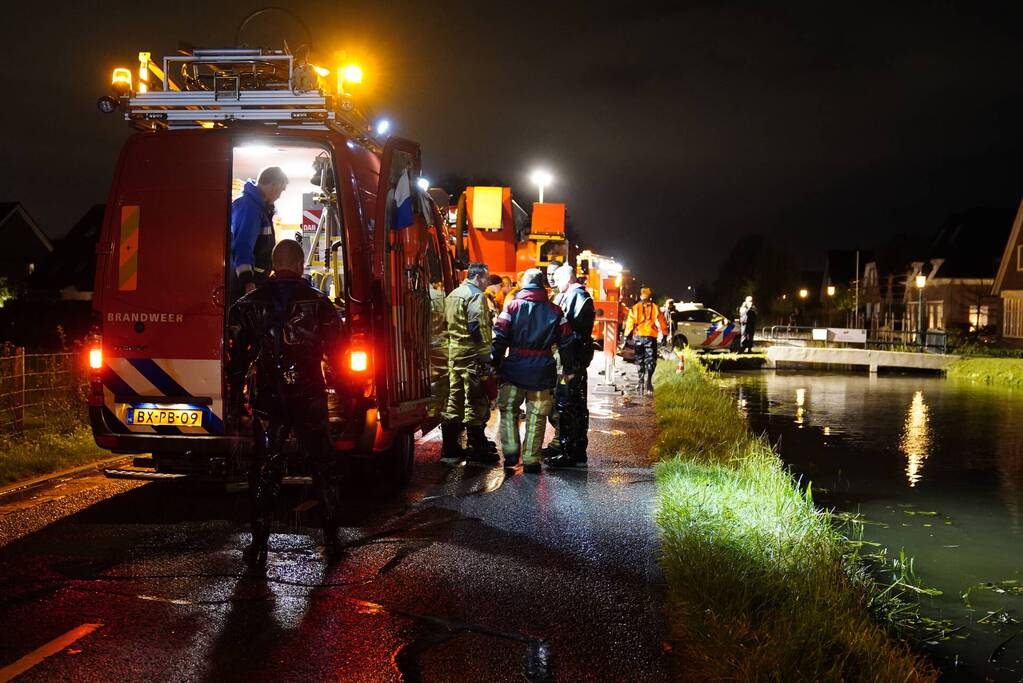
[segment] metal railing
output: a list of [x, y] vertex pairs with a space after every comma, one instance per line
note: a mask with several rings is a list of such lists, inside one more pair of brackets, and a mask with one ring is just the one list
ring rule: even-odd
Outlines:
[[80, 353], [31, 354], [25, 352], [25, 348], [8, 346], [0, 350], [0, 434], [18, 434], [40, 429], [69, 429], [84, 423], [87, 407], [87, 376]]
[[[946, 330], [927, 330], [924, 336], [924, 342], [921, 347], [918, 332], [909, 330], [868, 329], [865, 348], [896, 350], [911, 352], [915, 351], [948, 353], [948, 336]], [[807, 345], [814, 344], [813, 330], [818, 328], [807, 326], [783, 325], [775, 325], [762, 328], [759, 333], [758, 340], [775, 343], [801, 343]]]

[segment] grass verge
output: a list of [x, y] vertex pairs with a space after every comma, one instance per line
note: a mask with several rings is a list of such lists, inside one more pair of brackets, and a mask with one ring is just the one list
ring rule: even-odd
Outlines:
[[41, 431], [25, 436], [0, 436], [0, 485], [6, 484], [65, 469], [87, 464], [110, 457], [110, 452], [96, 446], [91, 431], [88, 427], [80, 427], [66, 432]]
[[964, 357], [954, 362], [948, 369], [947, 374], [949, 378], [994, 385], [1017, 387], [1023, 387], [1023, 358], [969, 357]]
[[733, 402], [695, 358], [688, 358], [686, 372], [678, 376], [668, 362], [658, 369], [655, 405], [659, 434], [654, 450], [658, 496], [657, 520], [663, 535], [662, 560], [669, 586], [675, 650], [687, 680], [730, 681], [936, 681], [935, 669], [895, 636], [894, 619], [906, 606], [891, 590], [878, 585], [828, 512], [815, 508], [809, 488], [803, 492], [766, 439], [754, 437]]

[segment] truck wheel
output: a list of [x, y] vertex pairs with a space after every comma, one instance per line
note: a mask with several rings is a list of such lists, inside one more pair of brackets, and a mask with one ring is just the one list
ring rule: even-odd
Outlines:
[[391, 448], [381, 454], [380, 465], [382, 477], [387, 486], [396, 490], [403, 488], [410, 483], [413, 474], [415, 446], [414, 435], [412, 431], [406, 430], [397, 435]]

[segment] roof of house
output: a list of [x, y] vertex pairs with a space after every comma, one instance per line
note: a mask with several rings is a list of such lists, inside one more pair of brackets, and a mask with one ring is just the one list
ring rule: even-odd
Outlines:
[[873, 257], [871, 252], [860, 250], [828, 250], [826, 260], [824, 272], [824, 282], [832, 284], [846, 284], [855, 280], [857, 276], [857, 259], [861, 269], [867, 262], [871, 261]]
[[38, 290], [59, 290], [69, 286], [75, 286], [81, 291], [89, 291], [93, 290], [96, 264], [95, 247], [100, 235], [105, 208], [105, 204], [95, 204], [86, 211], [65, 237], [58, 241], [52, 253], [36, 267], [35, 271], [28, 281], [31, 288]]
[[1009, 209], [991, 208], [972, 208], [966, 211], [950, 216], [935, 235], [928, 251], [928, 259], [944, 259], [934, 276], [940, 278], [995, 278], [1005, 245], [1013, 226], [1013, 211]]
[[1003, 283], [1007, 269], [1013, 258], [1014, 246], [1019, 242], [1021, 229], [1023, 229], [1023, 200], [1021, 200], [1008, 239], [1005, 244], [998, 270], [992, 290], [993, 294], [997, 295], [1001, 293]]
[[[54, 249], [50, 240], [37, 223], [25, 209], [20, 202], [1, 202], [0, 207], [0, 236], [4, 237], [4, 249], [0, 259], [5, 261], [32, 260]], [[10, 231], [18, 231], [19, 234], [10, 234]]]

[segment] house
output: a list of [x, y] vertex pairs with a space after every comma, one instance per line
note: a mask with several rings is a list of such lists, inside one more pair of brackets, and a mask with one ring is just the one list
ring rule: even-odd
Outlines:
[[1006, 344], [1023, 346], [1023, 237], [1021, 225], [1023, 221], [1023, 201], [1021, 201], [1004, 248], [999, 266], [991, 291], [992, 295], [1000, 299], [1002, 311], [1001, 323], [998, 328], [1000, 337]]
[[50, 240], [21, 204], [17, 202], [0, 203], [0, 239], [4, 245], [0, 258], [0, 277], [5, 279], [9, 287], [16, 291], [20, 290], [25, 280], [42, 260], [53, 251], [53, 246]]
[[105, 204], [95, 204], [89, 208], [65, 236], [57, 241], [51, 254], [39, 263], [27, 283], [33, 297], [64, 300], [91, 301], [96, 269], [95, 249], [101, 231], [105, 208]]
[[[819, 291], [818, 299], [824, 310], [823, 320], [828, 326], [852, 324], [852, 307], [858, 304], [862, 307], [862, 282], [858, 281], [858, 273], [864, 263], [872, 258], [869, 252], [858, 250], [828, 250], [826, 258], [825, 267]], [[848, 316], [839, 309], [840, 303], [842, 308], [850, 309]]]
[[905, 232], [895, 235], [868, 255], [862, 263], [862, 281], [859, 306], [862, 311], [861, 324], [870, 331], [873, 338], [886, 339], [902, 333], [905, 320], [905, 292], [907, 273], [914, 256], [920, 253], [927, 241], [916, 234]]
[[[936, 234], [928, 249], [927, 258], [913, 261], [905, 275], [904, 302], [906, 306], [905, 329], [912, 330], [917, 328], [920, 302], [925, 306], [924, 323], [928, 330], [959, 330], [972, 333], [993, 329], [997, 324], [1001, 307], [1001, 298], [991, 293], [999, 268], [999, 255], [1003, 252], [1012, 224], [1012, 211], [1003, 209], [974, 208], [950, 217]], [[925, 275], [925, 284], [921, 291], [916, 285], [917, 275]]]

